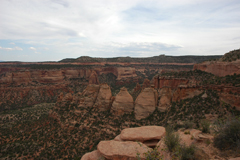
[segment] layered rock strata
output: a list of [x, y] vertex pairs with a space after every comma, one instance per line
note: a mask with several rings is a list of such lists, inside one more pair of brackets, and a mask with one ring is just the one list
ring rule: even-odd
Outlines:
[[99, 93], [98, 93], [96, 101], [93, 107], [96, 107], [103, 111], [106, 111], [110, 109], [111, 107], [111, 99], [112, 95], [110, 87], [106, 84], [101, 84], [103, 85], [100, 85]]
[[135, 108], [134, 110], [136, 119], [139, 120], [148, 117], [155, 109], [157, 105], [157, 101], [158, 97], [157, 91], [152, 88], [145, 88], [138, 96], [135, 102]]
[[111, 109], [113, 113], [117, 115], [121, 115], [125, 113], [129, 113], [128, 114], [134, 111], [134, 102], [132, 97], [129, 93], [125, 87], [124, 87], [122, 88], [121, 88], [120, 92], [116, 95], [115, 100], [113, 102], [112, 107]]

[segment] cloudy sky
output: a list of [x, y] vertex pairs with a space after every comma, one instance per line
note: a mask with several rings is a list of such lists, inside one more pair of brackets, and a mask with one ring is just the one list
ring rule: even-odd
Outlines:
[[240, 48], [240, 0], [145, 0], [0, 0], [0, 60], [7, 61], [56, 61], [66, 58], [76, 58], [81, 56], [102, 57], [118, 57], [122, 56], [141, 57], [145, 57], [154, 56], [162, 54], [169, 55], [221, 55], [231, 50]]

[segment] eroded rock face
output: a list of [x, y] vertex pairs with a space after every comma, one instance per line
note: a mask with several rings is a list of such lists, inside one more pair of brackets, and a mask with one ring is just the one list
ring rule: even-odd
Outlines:
[[93, 70], [89, 78], [89, 84], [99, 84], [98, 76], [96, 72], [94, 71]]
[[141, 90], [141, 85], [138, 83], [137, 83], [135, 88], [134, 89], [135, 92]]
[[218, 94], [220, 95], [220, 100], [225, 102], [233, 106], [235, 106], [238, 111], [240, 111], [240, 96], [238, 95], [231, 94], [225, 93], [221, 92], [223, 93]]
[[102, 141], [98, 144], [97, 148], [98, 150], [105, 158], [113, 160], [135, 160], [137, 155], [139, 154], [140, 159], [144, 159], [144, 153], [148, 152], [149, 151], [153, 149], [147, 147], [146, 145], [142, 144], [139, 142], [125, 141], [127, 142], [117, 141], [112, 140], [110, 141]]
[[116, 96], [111, 108], [112, 112], [116, 114], [117, 115], [121, 115], [125, 113], [129, 113], [133, 112], [134, 108], [134, 104], [132, 96], [131, 96], [125, 87], [124, 86]]
[[118, 67], [117, 69], [118, 75], [117, 80], [120, 80], [126, 78], [133, 77], [137, 77], [135, 70], [135, 68], [129, 67]]
[[150, 84], [150, 80], [146, 79], [145, 79], [143, 83], [142, 88], [146, 88], [152, 86]]
[[81, 96], [80, 101], [79, 107], [92, 107], [94, 104], [98, 95], [98, 94], [100, 87], [99, 85], [91, 84], [89, 84], [85, 90], [83, 92]]
[[172, 91], [171, 88], [167, 87], [163, 88], [159, 91], [160, 101], [159, 99], [158, 109], [159, 111], [164, 112], [168, 109], [167, 108], [171, 106], [172, 95]]
[[136, 119], [139, 120], [148, 117], [155, 109], [157, 104], [157, 100], [158, 96], [156, 91], [152, 88], [145, 88], [138, 96], [135, 102], [135, 108], [134, 110]]
[[179, 85], [186, 85], [190, 82], [188, 81], [190, 80], [182, 78], [166, 77], [155, 76], [153, 80], [153, 82], [154, 88], [159, 89], [166, 87], [168, 87], [172, 89], [176, 89]]
[[127, 128], [123, 130], [122, 131], [120, 135], [121, 140], [128, 141], [137, 141], [142, 142], [150, 140], [158, 140], [158, 141], [165, 135], [166, 131], [164, 127], [160, 126], [143, 126], [141, 127], [131, 128]]
[[96, 101], [94, 105], [94, 107], [96, 107], [103, 111], [109, 110], [111, 106], [111, 99], [112, 95], [110, 87], [106, 84], [101, 84], [103, 85], [100, 85], [99, 93], [98, 93]]
[[96, 150], [85, 154], [84, 154], [82, 158], [80, 159], [83, 160], [99, 160], [99, 159], [104, 157], [99, 153], [100, 152]]
[[172, 101], [176, 102], [177, 101], [188, 98], [192, 98], [197, 95], [201, 94], [203, 91], [196, 88], [185, 86], [180, 86], [182, 87], [178, 87], [178, 88], [173, 94]]
[[214, 75], [219, 76], [233, 75], [234, 73], [239, 74], [240, 74], [240, 60], [236, 60], [238, 61], [228, 62], [218, 62], [220, 61], [212, 62], [204, 62], [199, 64], [195, 64], [194, 66], [194, 70], [199, 70], [214, 74]]

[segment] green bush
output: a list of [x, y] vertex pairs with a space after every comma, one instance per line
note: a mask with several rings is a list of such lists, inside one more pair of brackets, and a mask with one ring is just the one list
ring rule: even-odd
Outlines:
[[202, 132], [205, 133], [210, 133], [210, 122], [206, 120], [202, 120], [201, 122]]
[[145, 153], [144, 152], [145, 158], [147, 160], [162, 160], [163, 158], [160, 153], [157, 149], [158, 148], [154, 148], [154, 149]]
[[190, 129], [194, 128], [195, 123], [191, 121], [186, 121], [183, 123], [183, 127], [186, 129]]
[[174, 133], [174, 131], [172, 127], [168, 126], [167, 128], [166, 126], [166, 135], [164, 141], [169, 151], [171, 152], [175, 151], [180, 144], [180, 138], [178, 133]]
[[179, 160], [190, 160], [195, 159], [194, 155], [196, 150], [196, 146], [194, 145], [187, 146], [184, 144], [185, 145], [181, 145], [179, 148], [178, 154]]
[[220, 149], [221, 150], [231, 149], [236, 150], [240, 150], [240, 118], [232, 118], [223, 123], [219, 123], [216, 130], [216, 135], [213, 142], [214, 146]]

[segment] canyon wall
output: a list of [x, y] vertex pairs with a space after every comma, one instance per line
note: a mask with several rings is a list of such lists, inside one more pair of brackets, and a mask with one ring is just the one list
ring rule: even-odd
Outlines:
[[240, 60], [235, 60], [237, 61], [229, 62], [212, 61], [209, 61], [198, 64], [195, 64], [194, 66], [194, 70], [199, 70], [214, 74], [214, 75], [222, 77], [227, 75], [240, 74]]

